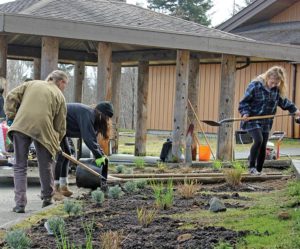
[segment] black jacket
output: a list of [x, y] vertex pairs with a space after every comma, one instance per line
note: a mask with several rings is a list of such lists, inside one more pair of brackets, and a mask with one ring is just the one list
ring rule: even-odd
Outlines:
[[66, 136], [73, 138], [82, 138], [85, 143], [94, 155], [96, 159], [101, 157], [104, 153], [97, 141], [97, 133], [94, 128], [95, 118], [95, 110], [83, 104], [77, 103], [67, 103], [67, 127]]

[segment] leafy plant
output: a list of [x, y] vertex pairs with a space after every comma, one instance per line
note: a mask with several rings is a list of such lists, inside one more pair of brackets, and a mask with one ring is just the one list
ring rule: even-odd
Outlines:
[[123, 232], [121, 231], [112, 231], [110, 230], [104, 233], [100, 236], [101, 244], [101, 249], [117, 249], [121, 248], [121, 243], [123, 239]]
[[81, 212], [82, 208], [82, 206], [77, 202], [70, 200], [65, 200], [64, 203], [64, 211], [70, 216], [72, 214], [77, 215]]
[[82, 206], [77, 202], [77, 204], [76, 202], [71, 211], [75, 216], [76, 216], [80, 214], [82, 210]]
[[214, 160], [212, 166], [213, 170], [220, 171], [222, 167], [223, 166], [222, 161], [218, 160]]
[[53, 233], [56, 236], [60, 234], [65, 234], [65, 223], [63, 218], [62, 217], [54, 216], [55, 217], [50, 217], [47, 221], [48, 224], [50, 229]]
[[115, 166], [117, 167], [115, 168], [117, 173], [119, 174], [123, 174], [125, 170], [125, 169], [124, 165], [117, 165], [119, 166]]
[[137, 215], [138, 223], [143, 226], [146, 227], [147, 227], [152, 223], [156, 216], [157, 212], [157, 210], [149, 209], [143, 207], [141, 208], [137, 208]]
[[230, 244], [230, 243], [222, 241], [220, 241], [215, 247], [214, 245], [214, 249], [233, 249], [233, 248]]
[[134, 161], [136, 168], [143, 169], [145, 166], [145, 161], [143, 157], [136, 157], [134, 160]]
[[103, 203], [105, 199], [104, 194], [100, 189], [101, 188], [97, 188], [97, 190], [92, 191], [91, 196], [93, 201], [96, 202], [97, 205], [101, 206]]
[[159, 172], [164, 173], [165, 172], [167, 167], [166, 168], [166, 164], [162, 162], [158, 162], [157, 164], [158, 170]]
[[20, 229], [15, 230], [11, 231], [10, 231], [6, 233], [5, 237], [5, 241], [11, 249], [26, 249], [30, 248], [31, 244], [31, 240], [30, 239], [27, 235], [24, 230]]
[[243, 171], [244, 173], [244, 168], [241, 164], [240, 162], [236, 161], [234, 162], [233, 163], [233, 168], [225, 171], [224, 172], [226, 182], [231, 186], [235, 187], [241, 184], [242, 176]]
[[153, 181], [151, 185], [154, 192], [155, 202], [156, 206], [162, 209], [166, 209], [170, 208], [173, 204], [174, 197], [173, 188], [173, 182], [172, 180], [168, 180], [167, 186], [168, 187], [164, 188], [163, 183], [158, 183], [154, 182]]
[[145, 188], [147, 184], [147, 180], [143, 179], [141, 179], [136, 181], [135, 180], [137, 188], [140, 189], [144, 189]]
[[293, 182], [289, 182], [288, 187], [288, 192], [289, 196], [300, 196], [300, 182], [296, 181], [291, 181]]
[[127, 168], [124, 170], [124, 174], [133, 174], [133, 169], [131, 168]]
[[129, 181], [124, 184], [124, 189], [125, 187], [126, 192], [131, 193], [136, 192], [137, 190], [137, 185], [135, 181]]
[[121, 188], [117, 185], [116, 186], [110, 187], [109, 186], [108, 195], [109, 197], [115, 199], [119, 199], [123, 194], [124, 196], [124, 193]]
[[83, 226], [85, 234], [86, 239], [85, 248], [88, 249], [93, 249], [92, 241], [93, 239], [92, 237], [94, 229], [94, 218], [91, 223], [83, 223]]
[[184, 184], [179, 184], [177, 190], [180, 195], [185, 199], [189, 199], [194, 197], [195, 193], [198, 191], [199, 187], [196, 180], [188, 180], [186, 177], [184, 180]]

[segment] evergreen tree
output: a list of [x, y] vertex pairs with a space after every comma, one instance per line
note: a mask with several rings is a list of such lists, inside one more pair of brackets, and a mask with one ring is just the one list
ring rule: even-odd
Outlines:
[[190, 21], [196, 22], [207, 26], [211, 24], [211, 21], [207, 14], [207, 12], [213, 7], [212, 0], [148, 0], [148, 8], [155, 11], [162, 13], [168, 14], [174, 16]]

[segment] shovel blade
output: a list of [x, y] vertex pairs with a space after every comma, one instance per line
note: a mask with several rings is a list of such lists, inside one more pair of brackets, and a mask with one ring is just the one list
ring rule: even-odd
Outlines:
[[211, 120], [202, 120], [200, 121], [210, 126], [217, 126], [217, 127], [221, 126], [221, 123]]

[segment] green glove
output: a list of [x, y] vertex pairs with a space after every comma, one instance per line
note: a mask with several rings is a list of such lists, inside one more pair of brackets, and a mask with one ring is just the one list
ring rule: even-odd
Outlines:
[[97, 158], [95, 161], [95, 162], [97, 166], [97, 167], [101, 167], [102, 163], [104, 165], [107, 159], [108, 162], [108, 159], [106, 155], [104, 155], [100, 158]]

